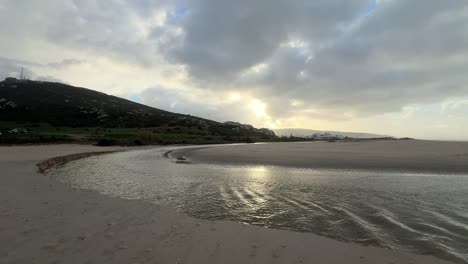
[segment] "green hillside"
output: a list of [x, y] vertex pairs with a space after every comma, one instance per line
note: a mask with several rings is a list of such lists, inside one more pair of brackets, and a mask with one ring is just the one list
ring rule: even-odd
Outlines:
[[[269, 129], [259, 129], [233, 122], [222, 123], [188, 115], [178, 114], [158, 109], [92, 90], [59, 83], [19, 80], [8, 78], [0, 83], [0, 143], [20, 143], [24, 141], [19, 138], [30, 138], [24, 142], [91, 140], [96, 141], [103, 139], [118, 142], [157, 141], [161, 143], [215, 143], [275, 140], [277, 136]], [[26, 128], [28, 133], [9, 133], [13, 128]]]

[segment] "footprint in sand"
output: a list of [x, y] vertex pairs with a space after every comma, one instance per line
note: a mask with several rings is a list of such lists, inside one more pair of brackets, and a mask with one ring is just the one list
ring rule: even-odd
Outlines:
[[254, 244], [254, 245], [251, 246], [250, 252], [249, 256], [250, 254], [250, 257], [254, 257], [258, 254], [257, 253], [258, 246]]
[[210, 226], [210, 231], [216, 231], [216, 227], [214, 223], [211, 223]]
[[280, 251], [279, 249], [275, 249], [273, 250], [272, 251], [272, 257], [276, 259], [280, 257]]

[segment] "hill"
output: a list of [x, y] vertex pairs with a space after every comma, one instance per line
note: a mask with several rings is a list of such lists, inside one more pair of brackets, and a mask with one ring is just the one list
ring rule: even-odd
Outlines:
[[274, 129], [275, 133], [279, 136], [290, 136], [291, 134], [296, 137], [303, 137], [312, 135], [315, 133], [324, 133], [339, 134], [347, 137], [354, 138], [368, 139], [373, 138], [386, 138], [390, 136], [369, 133], [355, 132], [351, 132], [329, 131], [320, 130], [304, 129]]
[[[15, 126], [23, 127], [27, 124], [32, 127], [90, 128], [111, 128], [123, 130], [127, 133], [132, 129], [138, 129], [151, 128], [151, 131], [164, 134], [197, 135], [203, 136], [220, 137], [235, 141], [245, 141], [241, 138], [256, 139], [270, 139], [275, 138], [274, 132], [267, 129], [257, 129], [253, 127], [233, 122], [222, 123], [193, 116], [174, 113], [140, 104], [121, 98], [84, 88], [76, 87], [60, 83], [44, 82], [8, 78], [0, 83], [0, 122], [4, 122], [3, 129], [11, 129]], [[80, 132], [80, 130], [70, 132]]]

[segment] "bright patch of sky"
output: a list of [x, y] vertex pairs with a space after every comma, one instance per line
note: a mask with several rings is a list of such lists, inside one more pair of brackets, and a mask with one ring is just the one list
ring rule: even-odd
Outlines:
[[176, 24], [180, 23], [183, 18], [188, 14], [190, 10], [186, 5], [182, 4], [176, 4], [176, 6], [168, 12], [167, 18], [167, 22], [170, 24]]
[[141, 103], [143, 103], [143, 101], [142, 97], [138, 94], [131, 94], [127, 96], [128, 99], [134, 102]]
[[370, 3], [366, 10], [364, 11], [363, 16], [367, 17], [368, 16], [375, 12], [377, 10], [378, 6], [377, 0], [374, 0], [374, 1]]

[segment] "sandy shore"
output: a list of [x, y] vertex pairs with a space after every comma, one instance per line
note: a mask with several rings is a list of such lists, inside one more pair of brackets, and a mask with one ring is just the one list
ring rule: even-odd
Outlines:
[[195, 162], [208, 163], [239, 164], [273, 165], [312, 168], [353, 169], [369, 169], [426, 172], [441, 172], [468, 173], [468, 142], [452, 142], [409, 140], [400, 140], [398, 141], [378, 141], [344, 142], [275, 143], [271, 144], [255, 144], [204, 148], [192, 151], [183, 150], [175, 152], [172, 156], [183, 156]]
[[[50, 145], [48, 146], [0, 147], [0, 263], [178, 263], [436, 263], [448, 263], [429, 256], [420, 256], [384, 249], [361, 246], [339, 242], [311, 234], [267, 229], [230, 222], [216, 222], [191, 218], [155, 204], [139, 201], [107, 197], [94, 192], [78, 190], [37, 173], [36, 163], [49, 158], [83, 152], [102, 151], [103, 148], [75, 145]], [[120, 148], [105, 148], [105, 150], [120, 150]], [[204, 153], [216, 150], [207, 148]]]

